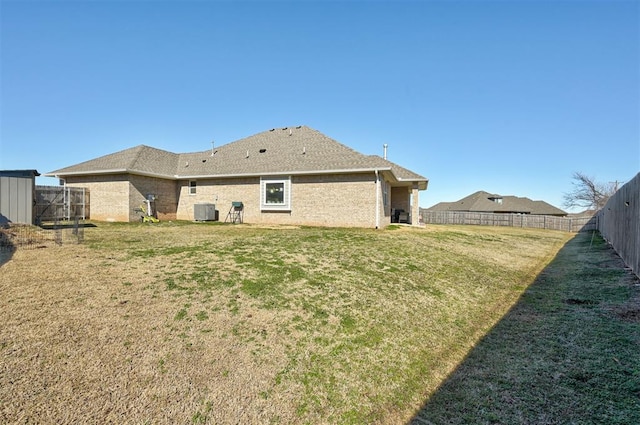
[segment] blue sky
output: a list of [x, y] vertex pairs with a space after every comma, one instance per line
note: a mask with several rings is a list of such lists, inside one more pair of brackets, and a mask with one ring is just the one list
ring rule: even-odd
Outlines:
[[[43, 173], [143, 143], [177, 153], [210, 149], [212, 139], [218, 146], [275, 127], [307, 125], [365, 154], [382, 154], [382, 144], [389, 144], [389, 159], [430, 179], [429, 190], [420, 193], [420, 206], [427, 207], [441, 201], [454, 201], [478, 190], [541, 199], [561, 208], [563, 193], [571, 189], [571, 173], [579, 170], [603, 182], [627, 181], [640, 171], [640, 3], [636, 1], [376, 1], [223, 2], [209, 1], [0, 1], [0, 169], [35, 169]], [[38, 178], [38, 184], [58, 184], [54, 179]]]

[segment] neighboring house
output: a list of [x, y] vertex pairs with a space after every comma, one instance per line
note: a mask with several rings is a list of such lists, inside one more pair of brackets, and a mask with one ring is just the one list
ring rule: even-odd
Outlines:
[[35, 224], [35, 177], [41, 175], [35, 170], [0, 170], [0, 226], [7, 225], [11, 223], [31, 224]]
[[567, 216], [566, 212], [551, 205], [543, 201], [535, 201], [525, 197], [505, 196], [490, 193], [483, 191], [479, 191], [470, 195], [455, 202], [441, 202], [425, 210], [428, 211], [446, 211], [469, 212], [506, 213], [559, 216]]
[[362, 154], [306, 126], [269, 130], [207, 151], [177, 154], [142, 145], [47, 173], [64, 180], [66, 185], [89, 188], [91, 195], [91, 219], [109, 221], [137, 221], [139, 217], [135, 210], [150, 196], [155, 200], [156, 216], [162, 220], [194, 220], [194, 209], [197, 204], [215, 204], [221, 221], [225, 220], [233, 202], [242, 202], [244, 222], [250, 223], [372, 227], [384, 227], [391, 222], [393, 211], [404, 210], [418, 225], [419, 209], [419, 191], [427, 188], [428, 180], [379, 156]]
[[597, 210], [586, 209], [586, 210], [576, 213], [569, 213], [568, 216], [572, 218], [576, 218], [593, 217], [599, 211]]

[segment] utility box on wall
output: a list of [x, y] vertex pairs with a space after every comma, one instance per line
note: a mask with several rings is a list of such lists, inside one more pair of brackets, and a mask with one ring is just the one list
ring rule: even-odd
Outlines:
[[194, 221], [218, 221], [218, 213], [215, 208], [215, 204], [194, 204]]

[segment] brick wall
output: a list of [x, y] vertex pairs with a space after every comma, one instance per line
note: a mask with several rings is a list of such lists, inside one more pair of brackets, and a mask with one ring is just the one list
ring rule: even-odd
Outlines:
[[393, 187], [391, 190], [391, 208], [404, 210], [406, 212], [410, 212], [410, 204], [409, 189], [406, 187]]
[[[391, 224], [391, 204], [392, 188], [388, 182], [382, 178], [382, 175], [380, 175], [380, 179], [379, 220], [379, 226], [383, 228]], [[385, 199], [385, 191], [386, 193], [386, 202]]]
[[66, 185], [74, 187], [83, 187], [89, 189], [91, 194], [90, 215], [90, 219], [102, 221], [129, 221], [130, 217], [129, 196], [129, 185], [128, 176], [124, 174], [117, 175], [66, 177]]
[[[295, 224], [337, 226], [375, 227], [375, 178], [373, 173], [365, 174], [302, 176], [291, 176], [291, 211], [260, 211], [260, 178], [218, 179], [208, 179], [198, 180], [196, 184], [196, 194], [189, 194], [189, 184], [187, 180], [179, 181], [179, 197], [177, 219], [193, 220], [193, 205], [199, 203], [214, 203], [219, 213], [220, 220], [224, 222], [233, 201], [241, 201], [244, 205], [243, 217], [245, 222], [263, 224]], [[382, 198], [380, 196], [381, 222], [384, 222], [384, 211], [382, 205]]]
[[413, 184], [411, 191], [411, 221], [412, 225], [419, 225], [420, 223], [419, 195], [419, 190], [417, 184]]
[[179, 197], [177, 214], [177, 218], [181, 220], [194, 220], [194, 204], [209, 203], [215, 204], [218, 211], [220, 221], [224, 221], [227, 215], [232, 202], [239, 201], [243, 202], [245, 206], [244, 217], [246, 222], [258, 222], [255, 216], [255, 210], [259, 205], [259, 177], [254, 177], [250, 178], [222, 179], [200, 179], [196, 181], [196, 194], [189, 194], [189, 180], [178, 180], [178, 189]]
[[[302, 220], [308, 224], [315, 225], [340, 226], [375, 227], [376, 214], [375, 210], [376, 200], [376, 187], [375, 176], [372, 172], [367, 174], [354, 174], [307, 176], [293, 176], [292, 181], [292, 219]], [[380, 196], [378, 205], [382, 205], [382, 197]]]
[[157, 217], [161, 220], [176, 220], [177, 216], [177, 185], [175, 181], [155, 178], [143, 176], [131, 175], [129, 180], [130, 182], [129, 195], [130, 213], [129, 220], [134, 221], [139, 220], [140, 215], [133, 210], [144, 202], [149, 194], [156, 196], [155, 207]]
[[[215, 203], [221, 222], [226, 220], [232, 202], [241, 201], [244, 205], [243, 218], [245, 223], [268, 224], [296, 224], [326, 226], [365, 227], [376, 227], [376, 183], [374, 173], [301, 176], [291, 176], [291, 208], [287, 211], [260, 211], [260, 177], [224, 179], [197, 179], [195, 193], [190, 195], [189, 180], [174, 181], [141, 176], [116, 175], [75, 178], [67, 178], [67, 185], [88, 188], [91, 194], [91, 219], [109, 221], [138, 221], [140, 216], [133, 210], [142, 204], [149, 193], [157, 196], [156, 206], [158, 217], [162, 220], [194, 220], [194, 204]], [[410, 210], [410, 192], [406, 187], [396, 188], [386, 187], [388, 203], [384, 205], [385, 181], [380, 182], [378, 196], [378, 217], [380, 228], [390, 224], [390, 207]]]

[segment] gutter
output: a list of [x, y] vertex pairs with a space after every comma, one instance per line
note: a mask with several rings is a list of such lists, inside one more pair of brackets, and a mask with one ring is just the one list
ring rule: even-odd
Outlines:
[[[364, 173], [371, 172], [377, 173], [380, 169], [372, 168], [374, 169], [343, 169], [321, 170], [297, 171], [282, 171], [272, 172], [268, 171], [249, 173], [222, 174], [210, 175], [176, 175], [172, 177], [178, 180], [183, 179], [208, 178], [223, 178], [246, 177], [275, 176], [304, 175], [340, 174]], [[390, 167], [381, 170], [391, 171]]]
[[[397, 181], [400, 182], [405, 183], [414, 182], [418, 182], [419, 190], [427, 190], [429, 181], [428, 179], [423, 180], [419, 179], [409, 179], [397, 178]], [[421, 187], [420, 183], [421, 183], [424, 182], [424, 187]]]
[[129, 174], [161, 178], [173, 180], [200, 179], [209, 178], [223, 178], [246, 177], [272, 176], [305, 175], [362, 173], [373, 172], [377, 174], [380, 171], [391, 171], [391, 168], [367, 168], [363, 169], [342, 169], [322, 170], [302, 171], [272, 172], [246, 173], [224, 174], [204, 174], [182, 175], [175, 174], [171, 175], [140, 171], [125, 169], [117, 169], [60, 173], [46, 173], [45, 176], [49, 177], [72, 176], [95, 175], [122, 174]]

